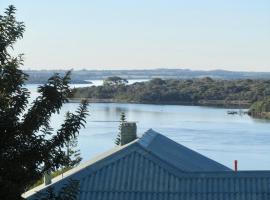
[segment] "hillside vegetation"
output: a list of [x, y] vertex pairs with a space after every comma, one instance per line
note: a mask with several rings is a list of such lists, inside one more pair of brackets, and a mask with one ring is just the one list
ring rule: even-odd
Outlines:
[[253, 102], [261, 100], [266, 96], [270, 95], [270, 80], [253, 80], [249, 79], [237, 80], [216, 80], [206, 77], [208, 78], [196, 79], [188, 79], [184, 80], [174, 79], [169, 79], [165, 80], [158, 78], [145, 82], [135, 83], [128, 86], [124, 81], [118, 83], [106, 80], [102, 86], [96, 86], [73, 89], [70, 97], [74, 99], [79, 98], [88, 98], [92, 102], [127, 102], [138, 103], [161, 104], [177, 104], [200, 105], [234, 106], [249, 107]]
[[250, 115], [257, 118], [265, 118], [270, 119], [270, 97], [269, 97], [259, 101], [253, 103], [249, 110], [249, 115]]

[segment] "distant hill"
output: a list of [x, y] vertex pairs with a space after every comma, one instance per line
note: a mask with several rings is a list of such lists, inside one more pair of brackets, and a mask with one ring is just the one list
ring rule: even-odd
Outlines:
[[[77, 70], [73, 71], [72, 76], [72, 83], [83, 83], [87, 80], [97, 80], [104, 79], [111, 76], [119, 76], [123, 78], [130, 79], [151, 79], [155, 78], [172, 79], [184, 79], [197, 78], [210, 77], [214, 79], [234, 80], [237, 79], [270, 79], [270, 72], [250, 72], [236, 71], [216, 70], [206, 71], [200, 70], [178, 69], [152, 69], [148, 70]], [[25, 70], [26, 73], [30, 75], [28, 83], [44, 83], [53, 73], [57, 73], [64, 74], [66, 70]]]

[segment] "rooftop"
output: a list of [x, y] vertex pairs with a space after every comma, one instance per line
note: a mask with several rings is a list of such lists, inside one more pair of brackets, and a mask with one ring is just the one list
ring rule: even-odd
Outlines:
[[243, 171], [235, 172], [223, 165], [187, 148], [152, 130], [148, 130], [141, 138], [121, 147], [116, 147], [109, 151], [65, 173], [61, 176], [56, 177], [49, 186], [39, 186], [25, 193], [23, 196], [28, 199], [34, 199], [36, 192], [41, 192], [52, 186], [57, 190], [61, 188], [70, 179], [80, 180], [80, 191], [78, 199], [82, 200], [91, 199], [113, 199], [117, 200], [126, 199], [186, 199], [184, 200], [193, 199], [241, 199], [254, 199], [258, 200], [263, 199], [270, 199], [270, 171]]

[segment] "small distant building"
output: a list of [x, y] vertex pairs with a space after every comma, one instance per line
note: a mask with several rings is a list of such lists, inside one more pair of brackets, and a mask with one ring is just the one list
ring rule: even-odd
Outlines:
[[[234, 171], [227, 167], [196, 152], [171, 140], [163, 135], [149, 129], [140, 139], [136, 139], [122, 146], [116, 147], [100, 156], [81, 165], [53, 179], [51, 184], [39, 186], [22, 195], [29, 200], [35, 199], [37, 192], [43, 192], [49, 187], [54, 187], [56, 191], [63, 187], [70, 178], [80, 182], [80, 188], [78, 200], [270, 200], [270, 171]], [[129, 133], [128, 137], [132, 138]]]

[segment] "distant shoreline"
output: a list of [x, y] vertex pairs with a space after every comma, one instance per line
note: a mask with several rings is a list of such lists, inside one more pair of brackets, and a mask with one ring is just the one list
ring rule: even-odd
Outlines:
[[69, 96], [72, 102], [79, 102], [81, 98], [86, 98], [91, 103], [131, 103], [142, 104], [165, 105], [190, 105], [229, 108], [250, 108], [253, 103], [264, 98], [266, 96], [270, 95], [268, 88], [270, 87], [270, 80], [253, 80], [249, 79], [241, 80], [219, 80], [208, 78], [182, 80], [176, 79], [165, 80], [165, 79], [156, 78], [145, 82], [135, 83], [129, 85], [112, 81], [108, 81], [104, 84], [100, 86], [81, 87], [74, 88]]
[[[151, 79], [155, 78], [172, 79], [190, 79], [197, 78], [210, 77], [216, 79], [227, 80], [250, 79], [270, 79], [270, 72], [259, 72], [243, 71], [239, 71], [215, 70], [193, 70], [177, 68], [176, 69], [164, 68], [162, 69], [155, 69], [139, 70], [141, 69], [133, 70], [76, 70], [72, 71], [71, 78], [71, 83], [86, 83], [82, 80], [103, 80], [111, 76], [119, 76], [128, 80], [133, 79]], [[51, 77], [55, 73], [59, 73], [62, 77], [68, 70], [22, 70], [29, 75], [27, 83], [37, 83], [39, 84], [46, 83], [49, 77]]]
[[140, 104], [159, 105], [177, 105], [196, 106], [209, 106], [213, 107], [232, 108], [239, 108], [248, 109], [251, 104], [251, 103], [247, 101], [243, 101], [239, 103], [238, 101], [234, 101], [226, 102], [223, 100], [212, 100], [206, 101], [204, 100], [197, 103], [195, 102], [181, 102], [177, 101], [173, 102], [174, 101], [166, 102], [145, 102], [131, 101], [112, 99], [105, 99], [85, 98], [69, 98], [69, 103], [79, 103], [84, 99], [88, 101], [90, 103], [123, 103]]

